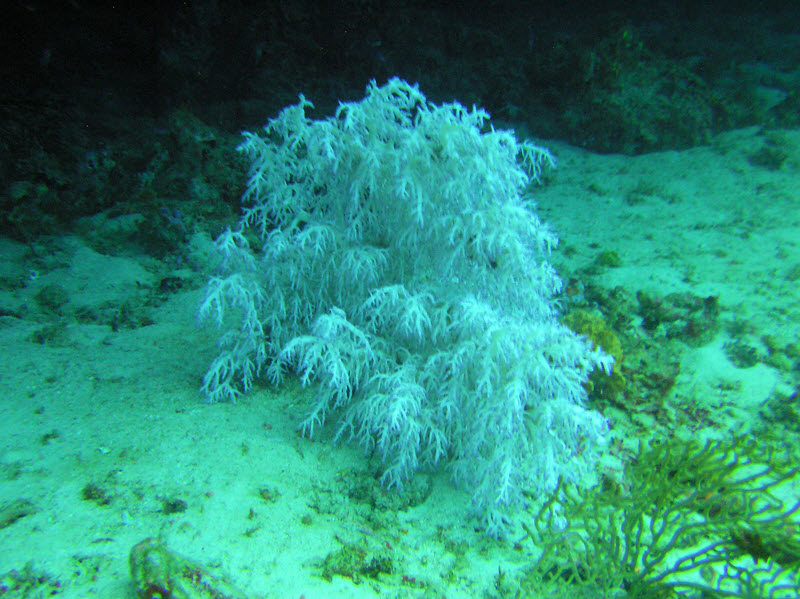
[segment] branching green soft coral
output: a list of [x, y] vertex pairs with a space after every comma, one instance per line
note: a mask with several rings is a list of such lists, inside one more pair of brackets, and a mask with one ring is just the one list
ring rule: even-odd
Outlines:
[[717, 597], [800, 598], [797, 586], [800, 569], [800, 538], [796, 516], [800, 502], [788, 503], [776, 497], [776, 490], [798, 475], [797, 455], [752, 440], [738, 439], [731, 442], [700, 443], [674, 440], [659, 443], [641, 452], [627, 473], [625, 489], [609, 484], [584, 492], [571, 485], [560, 485], [558, 492], [544, 505], [526, 529], [530, 537], [543, 544], [543, 554], [523, 582], [524, 588], [553, 588], [571, 597], [582, 595], [591, 587], [593, 597], [662, 598], [684, 596]]

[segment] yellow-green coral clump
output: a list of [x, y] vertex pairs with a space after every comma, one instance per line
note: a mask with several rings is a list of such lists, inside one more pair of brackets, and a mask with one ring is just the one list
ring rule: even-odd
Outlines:
[[624, 392], [627, 384], [622, 372], [622, 367], [624, 356], [622, 344], [616, 334], [607, 323], [603, 317], [595, 313], [580, 309], [576, 309], [568, 313], [564, 319], [564, 324], [574, 331], [587, 337], [593, 344], [595, 348], [599, 347], [607, 354], [614, 358], [614, 365], [610, 375], [597, 367], [589, 377], [589, 394], [595, 397], [615, 398]]

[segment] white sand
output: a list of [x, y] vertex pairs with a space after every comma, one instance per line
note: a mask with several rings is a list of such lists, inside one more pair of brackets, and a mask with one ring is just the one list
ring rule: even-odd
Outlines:
[[[174, 550], [224, 574], [251, 597], [481, 597], [500, 569], [514, 571], [532, 562], [530, 546], [515, 552], [511, 543], [486, 539], [466, 515], [467, 494], [453, 489], [444, 475], [431, 475], [432, 492], [423, 505], [386, 517], [387, 527], [373, 531], [363, 508], [343, 495], [339, 474], [371, 467], [358, 448], [299, 438], [295, 429], [305, 407], [304, 390], [258, 388], [236, 404], [207, 405], [197, 391], [203, 374], [215, 351], [215, 331], [194, 323], [206, 273], [172, 270], [145, 256], [113, 257], [98, 254], [77, 238], [41, 241], [35, 254], [24, 246], [0, 239], [0, 307], [17, 315], [0, 317], [0, 505], [27, 498], [38, 510], [0, 530], [0, 573], [29, 564], [61, 582], [61, 597], [133, 598], [127, 560], [132, 545], [147, 537], [159, 536]], [[559, 170], [538, 194], [539, 215], [554, 226], [563, 242], [553, 261], [570, 272], [591, 262], [601, 250], [616, 250], [624, 263], [601, 276], [604, 287], [623, 286], [630, 293], [718, 295], [725, 311], [750, 323], [749, 339], [757, 344], [761, 335], [772, 334], [783, 344], [799, 340], [800, 288], [785, 275], [800, 265], [800, 133], [781, 132], [790, 157], [777, 172], [750, 164], [747, 157], [763, 145], [763, 133], [750, 129], [719, 136], [710, 147], [636, 157], [600, 156], [556, 143], [550, 146], [558, 156]], [[674, 396], [704, 401], [745, 423], [774, 391], [790, 386], [786, 376], [769, 366], [739, 369], [725, 358], [723, 333], [705, 348], [686, 348]], [[113, 311], [122, 299], [147, 297], [149, 287], [172, 273], [184, 277], [188, 286], [148, 313], [154, 324], [134, 329], [77, 323], [72, 315], [77, 307]], [[321, 579], [319, 566], [328, 554], [342, 547], [342, 542], [361, 543], [392, 557], [397, 574], [357, 585], [347, 578]], [[33, 342], [38, 333], [58, 319], [39, 310], [33, 296], [49, 282], [63, 286], [70, 298], [63, 332], [47, 344]], [[105, 488], [113, 498], [106, 507], [81, 498], [87, 482]], [[165, 515], [161, 499], [184, 499], [186, 512]], [[276, 502], [264, 502], [258, 491], [265, 487], [279, 491]], [[633, 206], [625, 200], [634, 189], [647, 191]]]

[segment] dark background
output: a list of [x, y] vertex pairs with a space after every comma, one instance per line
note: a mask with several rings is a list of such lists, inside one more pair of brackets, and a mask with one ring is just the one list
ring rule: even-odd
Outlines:
[[555, 138], [599, 152], [638, 153], [705, 144], [715, 132], [744, 126], [797, 127], [800, 113], [800, 10], [797, 2], [453, 2], [381, 0], [302, 1], [92, 2], [29, 2], [12, 1], [0, 23], [3, 86], [0, 90], [0, 231], [23, 239], [64, 226], [77, 216], [109, 209], [138, 210], [144, 201], [173, 210], [197, 181], [217, 189], [192, 196], [209, 213], [219, 214], [237, 205], [242, 168], [231, 151], [241, 130], [257, 128], [302, 93], [316, 104], [317, 118], [332, 112], [338, 101], [362, 98], [367, 81], [398, 76], [417, 83], [432, 102], [455, 100], [484, 107], [498, 123], [541, 138]]

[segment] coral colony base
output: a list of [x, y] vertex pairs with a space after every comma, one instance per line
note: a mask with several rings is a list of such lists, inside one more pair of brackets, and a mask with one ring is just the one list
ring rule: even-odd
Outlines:
[[526, 190], [554, 160], [547, 150], [489, 126], [487, 112], [455, 103], [434, 105], [414, 86], [395, 78], [382, 87], [372, 82], [361, 102], [341, 103], [333, 117], [311, 121], [304, 112], [313, 105], [303, 97], [268, 123], [262, 134], [248, 133], [239, 148], [251, 161], [251, 173], [244, 199], [245, 211], [236, 231], [227, 230], [216, 241], [219, 270], [211, 279], [199, 314], [221, 327], [220, 352], [205, 377], [203, 389], [210, 401], [233, 400], [262, 375], [277, 385], [291, 371], [317, 392], [300, 427], [310, 437], [328, 421], [336, 421], [337, 438], [351, 439], [383, 457], [385, 486], [400, 486], [419, 469], [445, 465], [456, 483], [472, 492], [474, 506], [492, 535], [500, 534], [527, 492], [550, 492], [559, 480], [576, 481], [591, 468], [605, 424], [601, 415], [584, 407], [584, 382], [596, 367], [609, 371], [613, 360], [559, 322], [556, 299], [562, 284], [546, 257], [558, 239], [537, 217]]

